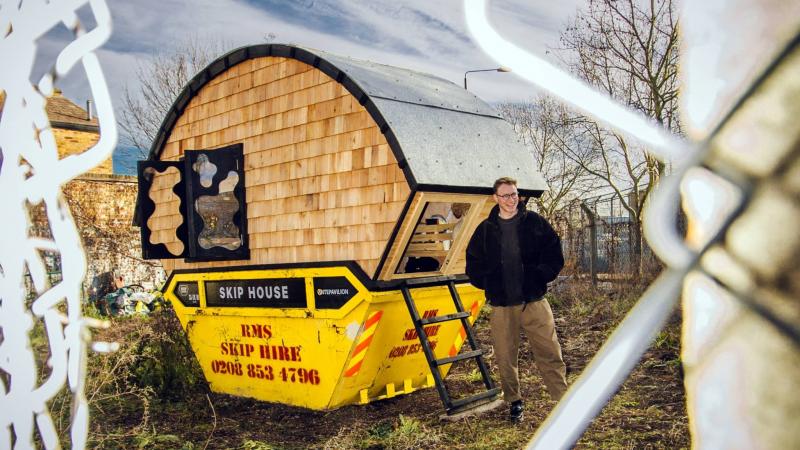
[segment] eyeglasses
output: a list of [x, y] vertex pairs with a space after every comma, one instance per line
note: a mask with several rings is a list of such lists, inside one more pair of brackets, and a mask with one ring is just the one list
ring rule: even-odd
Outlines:
[[518, 193], [516, 192], [511, 193], [502, 195], [498, 194], [494, 194], [496, 195], [500, 198], [506, 201], [511, 199], [515, 199], [518, 198]]

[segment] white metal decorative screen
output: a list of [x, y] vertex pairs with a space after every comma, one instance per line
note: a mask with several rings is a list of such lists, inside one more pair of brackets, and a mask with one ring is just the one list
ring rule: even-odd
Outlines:
[[[86, 269], [86, 262], [74, 221], [61, 194], [61, 185], [97, 165], [109, 157], [117, 142], [116, 125], [110, 98], [97, 56], [93, 53], [111, 34], [111, 18], [104, 0], [21, 1], [0, 2], [0, 60], [4, 61], [0, 76], [0, 87], [5, 97], [0, 125], [0, 207], [4, 218], [0, 223], [0, 373], [0, 449], [34, 447], [34, 436], [37, 432], [45, 449], [59, 448], [61, 443], [46, 404], [67, 384], [74, 397], [70, 431], [72, 448], [85, 448], [88, 426], [88, 408], [83, 389], [89, 328], [105, 325], [82, 315], [80, 292]], [[56, 81], [78, 65], [82, 66], [96, 106], [101, 133], [99, 142], [82, 153], [60, 159], [45, 108], [46, 98], [52, 94]], [[50, 71], [34, 84], [29, 80], [37, 55], [38, 39], [60, 23], [73, 33], [74, 39], [58, 55]], [[49, 367], [40, 367], [34, 356], [30, 340], [31, 332], [36, 325], [43, 326], [49, 346]], [[31, 236], [30, 206], [44, 204], [50, 231], [47, 236]], [[48, 281], [42, 253], [46, 251], [60, 258], [63, 277], [58, 283]], [[93, 14], [94, 28], [86, 30], [76, 12], [87, 5]], [[37, 296], [29, 302], [22, 278], [30, 275]], [[94, 351], [113, 351], [113, 344], [93, 343]]]

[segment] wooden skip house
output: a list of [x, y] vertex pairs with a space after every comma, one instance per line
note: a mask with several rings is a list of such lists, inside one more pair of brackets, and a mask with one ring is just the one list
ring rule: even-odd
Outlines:
[[458, 353], [483, 302], [482, 293], [464, 282], [465, 249], [471, 233], [492, 208], [492, 182], [503, 175], [517, 178], [521, 196], [538, 196], [547, 186], [535, 170], [531, 154], [518, 142], [512, 128], [492, 108], [461, 87], [431, 75], [293, 46], [265, 44], [237, 49], [211, 63], [188, 84], [167, 114], [147, 161], [140, 162], [138, 212], [144, 257], [161, 259], [170, 276], [163, 291], [171, 299], [213, 390], [320, 409], [389, 397], [436, 384], [449, 413], [481, 399], [451, 399], [440, 382], [453, 362], [474, 357], [484, 373], [487, 392], [474, 397], [489, 398], [496, 392], [476, 348], [466, 357]]

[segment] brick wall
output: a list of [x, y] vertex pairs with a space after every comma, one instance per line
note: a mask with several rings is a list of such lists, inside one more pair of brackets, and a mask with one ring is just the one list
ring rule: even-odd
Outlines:
[[[109, 158], [86, 174], [68, 183], [63, 188], [64, 196], [67, 201], [81, 235], [83, 246], [87, 256], [87, 276], [83, 286], [87, 293], [95, 276], [107, 272], [122, 276], [126, 284], [141, 284], [147, 287], [156, 286], [165, 278], [159, 262], [141, 260], [140, 233], [139, 228], [131, 226], [137, 191], [136, 177], [113, 175], [112, 158]], [[60, 158], [84, 152], [99, 140], [99, 133], [84, 125], [67, 124], [59, 126], [54, 126], [53, 130]], [[46, 226], [43, 215], [37, 218], [39, 227]]]
[[110, 271], [122, 276], [127, 284], [135, 283], [147, 286], [158, 285], [164, 280], [164, 273], [159, 262], [141, 260], [140, 229], [131, 225], [135, 206], [137, 191], [136, 178], [131, 176], [111, 175], [87, 175], [70, 182], [64, 187], [64, 194], [80, 232], [88, 263], [87, 283], [91, 283], [93, 276]]
[[[136, 177], [113, 175], [111, 156], [86, 174], [66, 184], [62, 189], [80, 233], [87, 258], [88, 269], [84, 287], [87, 293], [95, 276], [107, 272], [113, 272], [122, 277], [127, 284], [141, 284], [147, 287], [159, 287], [165, 276], [159, 261], [145, 261], [141, 259], [140, 228], [131, 226], [137, 192]], [[97, 120], [88, 118], [85, 110], [66, 99], [58, 91], [48, 101], [47, 108], [60, 158], [84, 152], [99, 140]], [[30, 231], [33, 236], [50, 238], [50, 231], [44, 208], [41, 204], [30, 207], [31, 227]], [[43, 252], [51, 283], [60, 280], [60, 262], [56, 253]], [[4, 105], [5, 93], [0, 91], [0, 113]], [[28, 279], [28, 287], [32, 285]]]
[[[53, 128], [54, 135], [59, 152], [59, 158], [63, 159], [65, 156], [83, 152], [98, 141], [99, 136], [96, 132], [59, 128]], [[112, 174], [112, 159], [110, 156], [108, 159], [88, 172], [90, 174]]]
[[[116, 175], [88, 174], [69, 182], [63, 188], [64, 197], [68, 204], [80, 234], [87, 259], [87, 275], [84, 281], [84, 292], [88, 295], [93, 279], [97, 276], [106, 272], [112, 272], [116, 275], [122, 276], [126, 284], [141, 284], [147, 288], [160, 287], [165, 277], [164, 271], [158, 261], [145, 261], [141, 259], [140, 229], [131, 225], [137, 193], [136, 177]], [[34, 235], [45, 237], [49, 236], [49, 229], [43, 207], [34, 207], [31, 211]], [[58, 257], [45, 255], [52, 282], [60, 279]]]

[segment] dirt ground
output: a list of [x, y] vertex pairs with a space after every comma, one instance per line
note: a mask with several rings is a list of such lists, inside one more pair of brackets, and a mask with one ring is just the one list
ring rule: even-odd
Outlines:
[[[127, 415], [95, 413], [92, 435], [95, 448], [113, 448], [258, 449], [352, 448], [499, 449], [523, 448], [555, 405], [547, 396], [524, 338], [520, 359], [520, 374], [526, 406], [525, 419], [521, 424], [510, 424], [506, 405], [479, 416], [449, 422], [438, 419], [444, 408], [434, 388], [362, 406], [350, 406], [327, 412], [321, 412], [200, 391], [177, 400], [152, 400], [145, 411], [132, 405]], [[576, 445], [577, 449], [635, 449], [688, 448], [690, 444], [679, 355], [680, 317], [677, 312], [623, 386], [594, 421]], [[561, 289], [551, 300], [568, 370], [568, 381], [574, 381], [633, 303], [635, 294], [612, 291], [592, 293], [586, 290]], [[483, 385], [474, 374], [474, 363], [466, 361], [455, 365], [447, 379], [450, 390], [456, 394], [478, 390]], [[487, 311], [483, 311], [474, 329], [482, 346], [490, 348]], [[487, 361], [495, 374], [494, 360], [490, 355]]]

